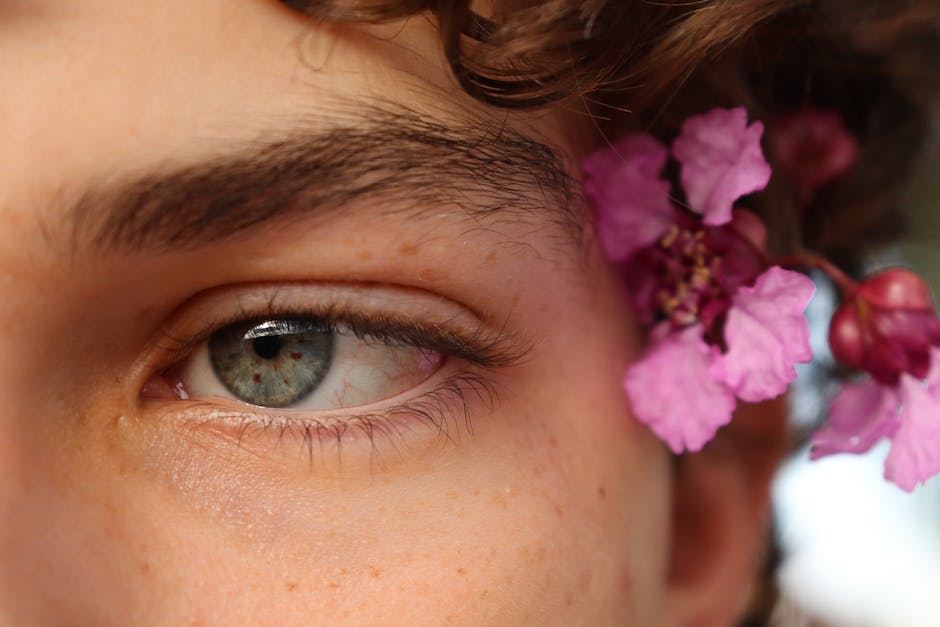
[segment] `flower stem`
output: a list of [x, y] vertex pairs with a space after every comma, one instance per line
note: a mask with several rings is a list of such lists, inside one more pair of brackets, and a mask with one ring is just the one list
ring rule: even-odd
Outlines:
[[846, 298], [851, 298], [858, 289], [858, 282], [853, 279], [823, 256], [809, 251], [803, 251], [794, 255], [779, 257], [773, 260], [774, 264], [786, 267], [791, 267], [820, 270], [832, 280]]

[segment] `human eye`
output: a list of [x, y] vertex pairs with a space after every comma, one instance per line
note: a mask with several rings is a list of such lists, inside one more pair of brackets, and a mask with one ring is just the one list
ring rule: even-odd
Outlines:
[[503, 331], [492, 330], [471, 311], [446, 299], [416, 290], [395, 287], [282, 285], [234, 287], [202, 298], [170, 322], [159, 349], [158, 366], [142, 388], [141, 403], [152, 411], [229, 435], [237, 433], [239, 442], [272, 435], [278, 443], [291, 435], [308, 447], [366, 442], [374, 449], [382, 437], [398, 448], [411, 445], [419, 424], [431, 427], [431, 433], [448, 434], [455, 428], [468, 428], [479, 404], [488, 409], [495, 400], [494, 371], [515, 362], [522, 354]]

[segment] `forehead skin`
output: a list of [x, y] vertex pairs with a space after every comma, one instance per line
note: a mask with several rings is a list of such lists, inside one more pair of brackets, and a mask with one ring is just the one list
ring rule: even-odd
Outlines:
[[[668, 488], [666, 457], [628, 415], [618, 379], [637, 348], [616, 285], [595, 250], [566, 252], [558, 221], [529, 210], [527, 219], [480, 221], [456, 202], [404, 207], [401, 198], [359, 198], [331, 214], [179, 250], [76, 251], [70, 244], [75, 228], [66, 211], [80, 199], [142, 177], [231, 156], [273, 138], [366, 122], [363, 104], [404, 105], [448, 127], [476, 119], [497, 120], [574, 161], [584, 121], [568, 107], [510, 117], [463, 97], [444, 67], [432, 25], [424, 19], [359, 30], [309, 22], [274, 2], [225, 0], [145, 2], [23, 0], [0, 4], [0, 329], [0, 623], [25, 624], [654, 624], [666, 557]], [[264, 444], [227, 445], [214, 435], [140, 412], [140, 363], [175, 313], [214, 289], [284, 283], [403, 286], [459, 305], [533, 347], [525, 361], [496, 373], [500, 402], [473, 418], [473, 432], [376, 460], [347, 448], [347, 465], [312, 468], [295, 450]]]

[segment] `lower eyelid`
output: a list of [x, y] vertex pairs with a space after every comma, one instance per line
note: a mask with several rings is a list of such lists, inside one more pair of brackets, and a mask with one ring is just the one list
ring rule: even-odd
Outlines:
[[235, 407], [221, 399], [165, 402], [151, 401], [145, 412], [162, 414], [159, 419], [174, 421], [192, 430], [213, 436], [214, 440], [231, 444], [243, 451], [249, 451], [267, 461], [274, 451], [289, 452], [295, 458], [299, 454], [313, 462], [315, 452], [319, 459], [327, 459], [332, 452], [349, 462], [363, 456], [372, 461], [372, 455], [415, 450], [427, 445], [458, 441], [461, 433], [473, 433], [472, 421], [481, 414], [488, 414], [498, 401], [496, 386], [487, 374], [474, 367], [453, 373], [417, 394], [406, 393], [410, 398], [384, 403], [387, 407], [361, 408], [337, 412], [269, 411], [246, 410], [246, 406]]

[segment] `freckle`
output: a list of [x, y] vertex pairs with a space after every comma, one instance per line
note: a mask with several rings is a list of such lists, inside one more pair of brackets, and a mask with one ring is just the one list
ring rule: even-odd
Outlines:
[[565, 599], [565, 603], [566, 607], [571, 607], [573, 604], [573, 596], [571, 592], [569, 591], [566, 595]]
[[457, 574], [463, 576], [467, 573], [466, 572], [464, 568], [458, 568], [456, 571]]
[[602, 500], [606, 499], [606, 494], [607, 496], [606, 490], [604, 486], [600, 486], [597, 490], [598, 497]]
[[290, 582], [286, 583], [286, 588], [288, 592], [292, 592], [298, 587], [298, 583], [293, 582]]
[[550, 444], [552, 448], [557, 448], [558, 446], [558, 441], [556, 437], [555, 436], [551, 436], [550, 440]]
[[301, 353], [292, 352], [291, 354], [290, 352], [290, 357], [295, 360], [299, 360], [303, 357]]
[[333, 582], [328, 582], [327, 586], [331, 589], [335, 590], [340, 588], [338, 587], [340, 587], [339, 583]]
[[363, 250], [358, 253], [358, 258], [363, 261], [368, 261], [372, 259], [374, 255], [373, 255], [372, 251], [368, 250]]
[[432, 281], [437, 280], [442, 278], [443, 274], [439, 271], [431, 268], [427, 268], [419, 272], [419, 278], [426, 281]]
[[487, 255], [484, 260], [484, 263], [491, 263], [495, 260], [496, 256], [496, 252], [494, 251], [490, 251]]
[[370, 574], [372, 578], [379, 578], [382, 574], [381, 570], [373, 566], [369, 566], [368, 569], [369, 567]]
[[145, 562], [140, 566], [140, 570], [141, 574], [149, 574], [150, 570], [150, 566], [149, 562]]
[[256, 383], [260, 383], [261, 381], [261, 375], [258, 373], [254, 373], [252, 376], [252, 380]]
[[560, 518], [564, 518], [565, 514], [565, 512], [564, 508], [558, 505], [555, 505], [554, 508], [556, 515]]
[[621, 591], [625, 593], [631, 592], [633, 585], [633, 581], [632, 576], [628, 567], [624, 565], [621, 575], [620, 579], [620, 583]]
[[417, 254], [420, 250], [420, 246], [412, 242], [406, 242], [399, 247], [398, 252], [402, 255], [413, 255]]

